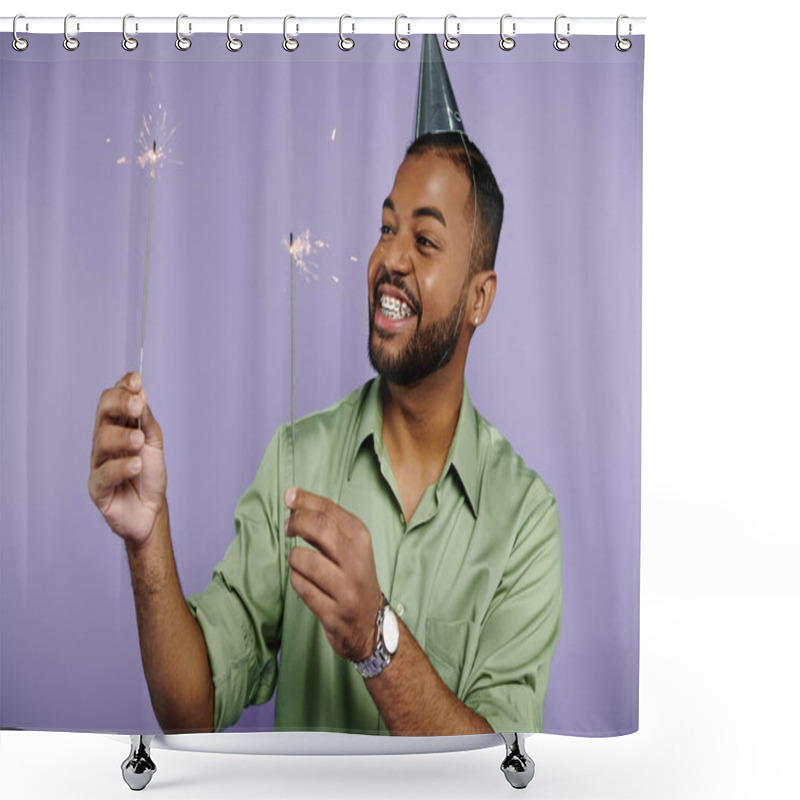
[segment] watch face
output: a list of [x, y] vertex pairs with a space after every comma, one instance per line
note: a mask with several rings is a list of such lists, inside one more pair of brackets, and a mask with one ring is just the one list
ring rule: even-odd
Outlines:
[[382, 636], [385, 648], [391, 656], [396, 652], [399, 641], [399, 626], [394, 612], [391, 608], [387, 606], [384, 612], [382, 630]]

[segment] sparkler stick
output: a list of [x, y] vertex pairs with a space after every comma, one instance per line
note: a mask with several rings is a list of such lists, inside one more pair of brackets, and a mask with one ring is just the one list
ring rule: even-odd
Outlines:
[[289, 242], [290, 264], [290, 279], [291, 329], [290, 335], [291, 393], [291, 420], [292, 442], [292, 485], [296, 485], [295, 476], [295, 292], [294, 288], [295, 258], [293, 244], [293, 233], [290, 231]]
[[[152, 151], [149, 155], [151, 162], [151, 168], [149, 198], [147, 231], [144, 284], [141, 328], [139, 372], [142, 376], [145, 335], [146, 309], [148, 292], [149, 264], [154, 185], [155, 179], [155, 169], [157, 158], [157, 151], [156, 142], [154, 139]], [[139, 485], [139, 497], [142, 498], [143, 490], [142, 486], [144, 473], [140, 470]], [[138, 429], [141, 430], [141, 416], [138, 421]]]
[[[321, 249], [330, 247], [328, 242], [318, 238], [314, 239], [309, 229], [307, 228], [295, 237], [292, 231], [289, 235], [289, 240], [281, 239], [285, 247], [288, 243], [290, 276], [290, 334], [291, 386], [290, 395], [292, 446], [292, 483], [296, 485], [295, 452], [295, 379], [296, 370], [295, 363], [295, 272], [308, 284], [319, 279], [319, 265], [314, 261], [314, 257]], [[335, 284], [339, 282], [338, 277], [334, 275], [330, 277]]]

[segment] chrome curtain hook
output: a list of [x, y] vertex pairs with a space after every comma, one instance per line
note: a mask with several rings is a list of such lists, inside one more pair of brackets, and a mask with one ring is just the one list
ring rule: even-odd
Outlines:
[[[554, 44], [555, 49], [562, 52], [568, 49], [570, 45], [570, 43], [568, 39], [560, 35], [558, 29], [560, 20], [568, 17], [564, 14], [560, 14], [555, 17], [554, 30], [555, 39]], [[567, 26], [567, 36], [570, 32], [570, 24], [568, 21]]]
[[13, 18], [12, 29], [13, 36], [12, 45], [16, 51], [23, 52], [28, 46], [29, 42], [25, 39], [19, 36], [17, 32], [17, 20], [26, 18], [23, 14], [18, 14]]
[[[632, 46], [631, 40], [626, 38], [621, 37], [620, 30], [620, 24], [623, 19], [628, 19], [628, 15], [621, 15], [617, 18], [616, 25], [616, 34], [617, 40], [615, 44], [616, 49], [621, 52], [627, 52]], [[629, 34], [631, 33], [632, 27], [629, 23]]]
[[228, 40], [226, 44], [227, 49], [232, 52], [237, 52], [242, 48], [243, 44], [242, 40], [232, 36], [231, 29], [231, 22], [235, 19], [239, 19], [238, 15], [232, 15], [228, 17], [227, 26], [227, 36]]
[[299, 40], [288, 36], [287, 29], [287, 24], [290, 19], [297, 19], [292, 15], [287, 15], [284, 19], [283, 32], [284, 40], [282, 44], [283, 47], [286, 51], [291, 52], [295, 51], [299, 45]]
[[[394, 45], [397, 50], [404, 51], [410, 47], [410, 39], [399, 36], [399, 20], [402, 18], [407, 20], [407, 15], [398, 15], [395, 19], [395, 40]], [[407, 33], [410, 34], [410, 23], [407, 23]]]
[[460, 42], [457, 36], [460, 32], [460, 22], [457, 22], [456, 27], [456, 37], [451, 37], [448, 32], [448, 23], [451, 18], [457, 18], [457, 14], [449, 14], [445, 17], [444, 26], [444, 32], [445, 38], [443, 42], [445, 48], [451, 51], [455, 50], [459, 47]]
[[[64, 40], [63, 45], [66, 50], [73, 51], [79, 47], [79, 40], [76, 38], [69, 35], [68, 30], [68, 22], [70, 18], [76, 18], [76, 14], [66, 14], [64, 22]], [[79, 31], [79, 24], [77, 28]]]
[[[502, 50], [507, 51], [511, 50], [515, 47], [516, 41], [511, 37], [504, 34], [504, 23], [507, 18], [512, 18], [512, 14], [503, 14], [500, 20], [500, 41], [499, 45]], [[514, 21], [512, 24], [512, 34], [516, 34], [516, 25]]]
[[134, 51], [138, 46], [138, 40], [127, 35], [127, 20], [135, 18], [133, 14], [127, 14], [123, 17], [122, 26], [122, 33], [123, 37], [121, 45], [126, 51]]
[[176, 40], [175, 44], [177, 49], [184, 51], [188, 50], [191, 47], [192, 43], [190, 39], [181, 35], [180, 26], [181, 19], [188, 18], [188, 14], [178, 14], [176, 21]]
[[[348, 51], [353, 49], [355, 43], [353, 39], [348, 37], [345, 37], [343, 33], [343, 23], [345, 19], [352, 19], [351, 15], [345, 14], [340, 17], [339, 24], [339, 33], [340, 39], [338, 44], [340, 49], [344, 51]], [[354, 32], [355, 27], [353, 22], [352, 25], [352, 29]]]

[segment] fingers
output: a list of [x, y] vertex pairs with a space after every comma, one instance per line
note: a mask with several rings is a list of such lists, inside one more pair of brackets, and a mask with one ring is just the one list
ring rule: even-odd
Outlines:
[[89, 479], [89, 494], [104, 514], [105, 510], [102, 506], [104, 498], [109, 497], [116, 486], [138, 475], [142, 467], [141, 457], [136, 456], [105, 461], [101, 466], [91, 471]]
[[142, 430], [145, 436], [145, 441], [148, 445], [152, 444], [161, 446], [162, 442], [162, 433], [160, 427], [151, 411], [146, 394], [142, 389], [141, 394], [143, 405], [141, 413], [140, 411]]
[[136, 372], [129, 372], [115, 384], [115, 388], [125, 388], [134, 393], [138, 392], [141, 388], [141, 375]]
[[330, 597], [335, 599], [339, 595], [343, 576], [341, 570], [331, 561], [319, 553], [312, 550], [301, 548], [293, 548], [289, 556], [289, 564], [292, 570], [300, 575]]
[[140, 385], [140, 380], [138, 376], [133, 385], [137, 386], [135, 392], [131, 387], [131, 380], [125, 377], [112, 388], [107, 389], [101, 394], [97, 409], [96, 426], [106, 421], [123, 421], [127, 424], [138, 420], [146, 406], [146, 396]]
[[96, 431], [92, 453], [92, 461], [90, 465], [94, 468], [99, 467], [107, 461], [122, 456], [136, 456], [141, 450], [145, 442], [145, 435], [142, 431], [108, 423], [100, 426]]
[[161, 431], [149, 407], [147, 395], [141, 385], [141, 376], [137, 373], [128, 373], [111, 388], [107, 389], [101, 394], [97, 408], [95, 429], [109, 422], [125, 425], [129, 427], [138, 426], [140, 419], [147, 443], [161, 443]]
[[[137, 373], [128, 373], [112, 387], [103, 392], [98, 403], [90, 463], [92, 469], [96, 469], [108, 461], [124, 457], [136, 457], [146, 443], [162, 447], [161, 429], [149, 408], [146, 394], [141, 385], [141, 376]], [[140, 423], [142, 430], [137, 430]]]
[[302, 508], [314, 510], [320, 512], [334, 513], [337, 509], [343, 511], [343, 509], [325, 497], [294, 487], [289, 487], [286, 491], [284, 497], [284, 501], [288, 508], [293, 510]]
[[320, 621], [334, 619], [337, 606], [335, 601], [312, 582], [296, 570], [292, 570], [290, 574], [290, 583], [299, 596], [312, 612]]
[[308, 509], [294, 510], [284, 523], [285, 534], [290, 537], [298, 536], [314, 546], [336, 565], [342, 565], [342, 553], [344, 532], [340, 530], [330, 516], [324, 513]]

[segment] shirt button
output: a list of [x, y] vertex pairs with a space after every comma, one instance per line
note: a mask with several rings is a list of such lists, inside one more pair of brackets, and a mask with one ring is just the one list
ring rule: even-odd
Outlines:
[[403, 513], [402, 510], [399, 514], [399, 520], [401, 525], [405, 526], [406, 522], [404, 511]]
[[397, 606], [396, 611], [398, 615], [398, 616], [402, 617], [404, 613], [404, 607], [402, 603], [399, 603]]

